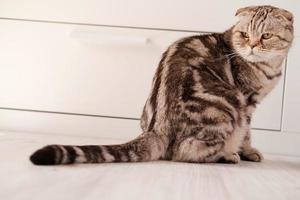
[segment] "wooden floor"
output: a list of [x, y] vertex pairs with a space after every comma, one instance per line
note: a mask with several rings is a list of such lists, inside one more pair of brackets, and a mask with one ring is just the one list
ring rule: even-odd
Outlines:
[[148, 199], [153, 200], [167, 199], [174, 200], [215, 200], [223, 200], [232, 199], [241, 200], [245, 199], [254, 200], [262, 199], [266, 200], [287, 199], [295, 200], [300, 198], [300, 158], [283, 157], [267, 155], [263, 163], [242, 162], [236, 165], [224, 164], [197, 164], [166, 162], [132, 163], [100, 164], [93, 164], [43, 167], [32, 165], [27, 158], [33, 150], [46, 144], [58, 143], [71, 144], [100, 144], [118, 143], [122, 141], [87, 137], [80, 137], [60, 136], [5, 132], [0, 132], [0, 157], [1, 161], [0, 180], [0, 200], [59, 200], [103, 200], [110, 199], [119, 200], [123, 199], [136, 200]]

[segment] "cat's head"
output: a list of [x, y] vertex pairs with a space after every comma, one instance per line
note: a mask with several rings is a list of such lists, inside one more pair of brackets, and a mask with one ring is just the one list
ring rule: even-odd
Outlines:
[[243, 58], [248, 61], [253, 62], [267, 62], [273, 59], [280, 57], [282, 58], [285, 57], [292, 42], [293, 38], [293, 15], [289, 11], [271, 6], [255, 6], [251, 7], [247, 7], [243, 8], [237, 10], [236, 16], [239, 17], [239, 20], [232, 30], [232, 34], [231, 39], [234, 50]]

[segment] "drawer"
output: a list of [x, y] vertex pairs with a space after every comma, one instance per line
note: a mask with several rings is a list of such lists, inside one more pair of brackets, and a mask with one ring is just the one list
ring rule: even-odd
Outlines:
[[146, 100], [150, 91], [153, 76], [160, 60], [161, 55], [170, 43], [184, 36], [191, 35], [191, 33], [117, 28], [110, 28], [95, 26], [84, 26], [46, 23], [0, 20], [0, 64], [1, 68], [0, 77], [0, 91], [6, 93], [0, 97], [0, 106], [5, 107], [14, 107], [41, 110], [93, 114], [135, 118], [139, 118]]
[[[168, 45], [179, 38], [193, 34], [184, 32], [162, 31], [120, 28], [110, 28], [98, 26], [72, 25], [62, 24], [0, 20], [0, 93], [0, 107], [73, 113], [77, 113], [93, 115], [112, 116], [131, 118], [139, 118], [151, 87], [152, 78], [161, 56]], [[283, 81], [262, 104], [255, 116], [254, 127], [280, 130], [283, 87]]]
[[[293, 12], [296, 19], [300, 19], [300, 2], [292, 0], [279, 0], [275, 1], [267, 0], [224, 1], [214, 0], [207, 1], [201, 0], [187, 0], [183, 1], [175, 0], [167, 0], [163, 1], [159, 0], [144, 1], [134, 0], [88, 0], [82, 1], [62, 0], [48, 0], [44, 1], [36, 0], [28, 0], [24, 1], [16, 0], [0, 0], [0, 17], [5, 18], [31, 19], [38, 20], [67, 22], [123, 26], [140, 27], [189, 30], [217, 32], [222, 32], [232, 26], [235, 20], [234, 15], [238, 8], [253, 5], [270, 4], [287, 9]], [[296, 33], [299, 35], [298, 27], [300, 27], [299, 20], [296, 20]]]

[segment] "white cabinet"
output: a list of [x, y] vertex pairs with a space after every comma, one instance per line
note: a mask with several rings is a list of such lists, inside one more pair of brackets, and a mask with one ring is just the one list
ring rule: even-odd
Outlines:
[[[6, 20], [0, 20], [0, 94], [0, 107], [24, 109], [42, 111], [73, 113], [131, 118], [139, 118], [150, 90], [152, 79], [163, 51], [174, 41], [184, 36], [192, 35], [197, 33], [121, 28], [112, 28], [97, 26], [76, 25]], [[282, 109], [283, 79], [268, 98], [264, 101], [255, 114], [253, 126], [255, 128], [274, 130], [280, 130]]]
[[254, 145], [264, 152], [294, 155], [299, 155], [300, 129], [298, 124], [300, 117], [299, 72], [300, 38], [300, 2], [293, 0], [247, 0], [243, 1], [195, 0], [154, 0], [150, 1], [130, 0], [87, 0], [83, 1], [59, 0], [0, 0], [0, 130], [13, 130], [43, 133], [106, 137], [117, 139], [130, 139], [140, 134], [139, 121], [143, 106], [150, 90], [153, 76], [163, 52], [172, 42], [184, 36], [194, 35], [198, 32], [222, 32], [232, 26], [235, 22], [234, 14], [238, 8], [251, 5], [274, 5], [291, 11], [295, 17], [295, 42], [287, 60], [286, 73], [277, 86], [258, 108], [254, 115], [252, 132]]
[[300, 52], [300, 37], [296, 37], [294, 40], [294, 43], [289, 54], [287, 62], [287, 68], [286, 77], [287, 75], [284, 99], [283, 128], [284, 131], [299, 132], [300, 134], [300, 62], [299, 58]]

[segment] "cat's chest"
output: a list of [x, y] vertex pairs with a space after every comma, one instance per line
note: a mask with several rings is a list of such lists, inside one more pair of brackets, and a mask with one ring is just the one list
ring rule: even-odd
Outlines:
[[260, 66], [260, 68], [256, 67], [254, 68], [254, 72], [256, 76], [258, 84], [257, 83], [255, 84], [259, 86], [255, 92], [253, 92], [252, 98], [254, 98], [258, 103], [261, 102], [264, 97], [272, 91], [279, 81], [281, 76], [281, 70], [274, 70], [264, 66]]
[[260, 83], [260, 87], [256, 90], [254, 90], [245, 95], [246, 101], [247, 103], [248, 101], [248, 106], [251, 105], [257, 104], [261, 102], [274, 88], [276, 86], [280, 79], [280, 77], [277, 77], [271, 80], [267, 80], [263, 77], [262, 76], [262, 80]]

